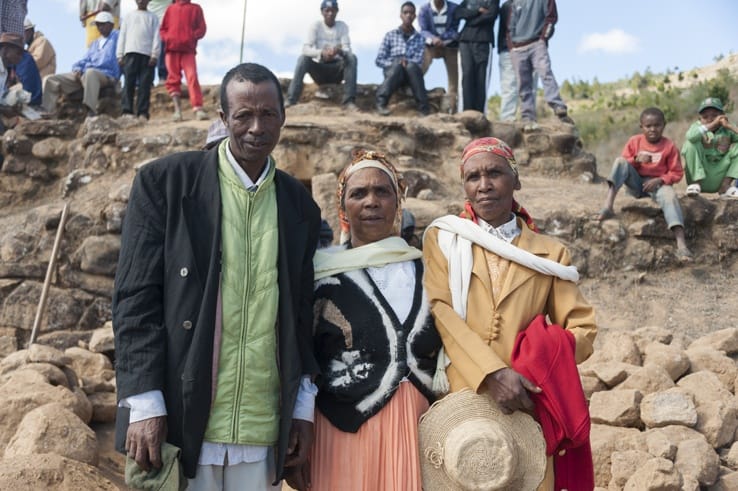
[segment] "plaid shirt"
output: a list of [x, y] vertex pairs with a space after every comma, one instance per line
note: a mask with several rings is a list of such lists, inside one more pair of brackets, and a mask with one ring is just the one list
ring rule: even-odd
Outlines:
[[27, 13], [27, 0], [0, 0], [0, 32], [6, 33], [14, 33], [23, 36], [24, 34], [24, 20]]
[[400, 59], [404, 57], [407, 61], [420, 65], [423, 59], [424, 47], [424, 37], [414, 29], [412, 34], [406, 41], [402, 30], [398, 28], [387, 33], [383, 40], [378, 54], [374, 64], [381, 68], [387, 68]]

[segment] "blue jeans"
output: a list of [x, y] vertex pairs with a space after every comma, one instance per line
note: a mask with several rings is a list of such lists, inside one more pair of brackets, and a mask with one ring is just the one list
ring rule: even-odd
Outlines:
[[518, 79], [517, 84], [521, 107], [521, 118], [525, 120], [536, 121], [535, 98], [533, 75], [538, 75], [542, 82], [545, 100], [557, 115], [561, 113], [566, 113], [567, 107], [560, 95], [559, 88], [551, 68], [550, 59], [546, 42], [539, 40], [523, 47], [514, 48], [510, 51], [512, 60]]
[[608, 182], [617, 190], [625, 184], [629, 193], [636, 198], [641, 198], [649, 196], [659, 205], [663, 212], [668, 228], [672, 228], [676, 226], [684, 226], [683, 214], [675, 191], [674, 192], [673, 186], [664, 184], [654, 191], [647, 193], [643, 192], [643, 183], [644, 177], [640, 176], [634, 167], [624, 158], [618, 157], [614, 163]]

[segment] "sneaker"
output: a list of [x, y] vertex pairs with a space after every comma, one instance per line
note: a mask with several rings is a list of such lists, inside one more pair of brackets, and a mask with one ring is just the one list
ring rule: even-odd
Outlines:
[[172, 116], [172, 118], [171, 118], [173, 122], [178, 122], [183, 121], [183, 117], [181, 112], [179, 111], [175, 111]]
[[321, 99], [326, 100], [331, 98], [330, 94], [323, 90], [320, 89], [315, 92], [314, 97], [318, 99]]
[[391, 112], [387, 107], [380, 104], [377, 104], [376, 109], [378, 114], [383, 116], [387, 116], [391, 114]]
[[195, 111], [195, 116], [196, 120], [203, 121], [208, 119], [208, 115], [207, 114], [204, 110], [200, 109], [199, 109]]
[[562, 114], [564, 115], [558, 115], [558, 117], [561, 122], [565, 124], [571, 125], [575, 125], [575, 123], [573, 119], [566, 114]]
[[358, 106], [353, 102], [348, 102], [343, 105], [344, 110], [352, 112], [358, 112], [359, 110]]
[[286, 100], [284, 103], [284, 105], [285, 109], [290, 107], [296, 105], [296, 103], [289, 100]]
[[720, 198], [727, 199], [738, 199], [738, 188], [734, 185], [730, 187], [725, 191], [725, 193], [720, 194]]

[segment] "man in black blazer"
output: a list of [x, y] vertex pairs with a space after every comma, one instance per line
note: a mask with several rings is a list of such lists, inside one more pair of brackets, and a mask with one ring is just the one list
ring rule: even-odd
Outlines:
[[[276, 76], [264, 66], [246, 63], [229, 70], [221, 85], [221, 117], [230, 137], [208, 151], [184, 152], [159, 159], [141, 168], [134, 180], [125, 219], [113, 300], [113, 318], [116, 348], [116, 375], [119, 404], [115, 443], [144, 469], [161, 466], [161, 444], [165, 441], [181, 448], [181, 463], [191, 485], [206, 474], [221, 473], [215, 480], [227, 478], [229, 470], [243, 464], [247, 474], [238, 474], [242, 489], [267, 489], [307, 458], [313, 438], [312, 414], [315, 391], [310, 378], [319, 371], [312, 353], [312, 328], [313, 254], [317, 245], [320, 226], [320, 211], [302, 184], [282, 171], [271, 169], [275, 164], [270, 155], [278, 141], [285, 118], [283, 96]], [[273, 333], [276, 350], [263, 355], [275, 358], [280, 384], [272, 389], [278, 400], [278, 441], [271, 447], [231, 442], [209, 442], [204, 439], [221, 375], [218, 371], [223, 323], [221, 303], [223, 249], [221, 183], [223, 166], [230, 164], [248, 192], [256, 193], [266, 174], [272, 174], [276, 197], [277, 245], [276, 262], [278, 297]], [[238, 394], [241, 401], [253, 401], [257, 396], [245, 392]], [[268, 477], [250, 481], [254, 468]], [[243, 262], [250, 257], [244, 243]], [[246, 359], [244, 368], [248, 373], [250, 359]], [[243, 291], [250, 292], [247, 278]]]

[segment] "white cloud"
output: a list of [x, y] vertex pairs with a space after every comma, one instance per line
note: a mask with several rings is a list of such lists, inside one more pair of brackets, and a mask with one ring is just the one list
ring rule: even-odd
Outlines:
[[639, 50], [639, 42], [638, 38], [620, 29], [613, 29], [604, 33], [594, 33], [584, 35], [579, 44], [577, 49], [578, 53], [595, 52], [599, 51], [612, 54], [620, 54], [633, 53]]

